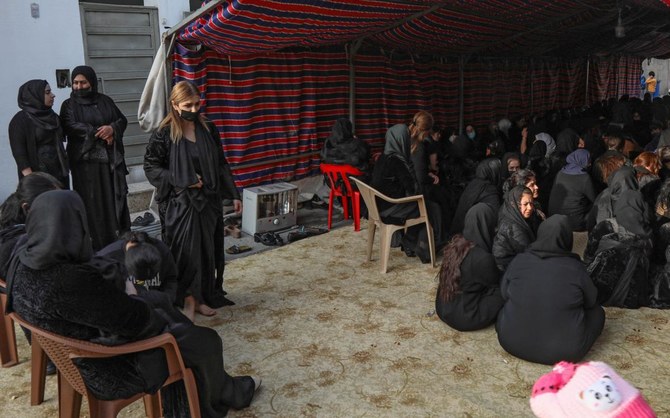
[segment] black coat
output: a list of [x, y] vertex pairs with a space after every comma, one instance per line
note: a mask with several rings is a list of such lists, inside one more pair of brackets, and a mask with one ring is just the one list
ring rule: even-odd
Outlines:
[[493, 256], [480, 247], [474, 246], [463, 260], [461, 264], [460, 292], [450, 302], [443, 302], [438, 294], [436, 298], [436, 312], [440, 319], [456, 330], [463, 331], [469, 331], [483, 328], [493, 323], [499, 311], [503, 304], [503, 300], [500, 293], [499, 282], [500, 275]]
[[559, 172], [557, 176], [549, 198], [548, 215], [561, 214], [568, 216], [572, 230], [575, 231], [584, 231], [586, 228], [586, 219], [596, 197], [595, 189], [592, 181], [590, 175], [586, 173], [577, 175], [571, 175]]
[[601, 330], [604, 320], [604, 312], [597, 302], [597, 291], [582, 263], [577, 259], [569, 256], [561, 257], [541, 258], [528, 251], [516, 256], [507, 269], [501, 281], [501, 292], [505, 303], [498, 315], [496, 326], [499, 342], [504, 349], [512, 354], [526, 360], [546, 364], [553, 364], [559, 361], [579, 361], [586, 353]]

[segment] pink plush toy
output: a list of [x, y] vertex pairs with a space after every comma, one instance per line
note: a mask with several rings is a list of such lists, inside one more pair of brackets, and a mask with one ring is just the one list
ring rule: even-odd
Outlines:
[[656, 416], [637, 389], [624, 380], [610, 367], [606, 364], [601, 362], [589, 362], [578, 364], [562, 362], [556, 364], [551, 372], [540, 377], [533, 386], [530, 402], [531, 408], [535, 415], [540, 418], [564, 418], [568, 417], [593, 418], [651, 418]]

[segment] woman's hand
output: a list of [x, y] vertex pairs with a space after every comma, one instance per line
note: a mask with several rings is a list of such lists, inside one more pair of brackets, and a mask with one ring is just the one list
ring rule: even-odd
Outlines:
[[233, 202], [234, 209], [235, 213], [240, 214], [242, 211], [242, 201], [238, 199], [234, 199]]
[[114, 131], [111, 125], [104, 125], [99, 127], [96, 131], [96, 132], [95, 136], [104, 140], [107, 144], [107, 145], [111, 145], [113, 143], [114, 139], [113, 134], [114, 136]]
[[433, 173], [429, 172], [428, 174], [432, 179], [434, 185], [439, 184], [439, 177]]
[[199, 189], [203, 187], [202, 177], [199, 175], [197, 175], [198, 181], [198, 182], [189, 186], [189, 188], [195, 188]]

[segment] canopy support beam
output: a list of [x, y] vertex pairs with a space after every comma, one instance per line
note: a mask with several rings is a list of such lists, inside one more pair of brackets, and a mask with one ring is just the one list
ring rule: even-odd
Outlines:
[[363, 42], [364, 38], [360, 38], [352, 42], [348, 57], [349, 61], [349, 118], [352, 124], [353, 133], [355, 134], [356, 130], [356, 80], [355, 57]]

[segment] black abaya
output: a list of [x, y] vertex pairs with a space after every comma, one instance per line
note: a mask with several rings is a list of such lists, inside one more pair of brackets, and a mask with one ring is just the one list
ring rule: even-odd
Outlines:
[[[128, 172], [125, 164], [124, 155], [123, 135], [127, 125], [126, 118], [110, 98], [97, 92], [97, 77], [90, 67], [76, 67], [72, 74], [73, 79], [78, 74], [84, 74], [91, 85], [91, 92], [85, 97], [72, 93], [70, 98], [63, 102], [60, 113], [62, 123], [68, 142], [67, 152], [71, 165], [73, 188], [81, 197], [86, 207], [94, 250], [98, 250], [118, 239], [119, 235], [130, 229], [130, 216], [126, 198], [128, 193], [126, 178]], [[112, 145], [108, 145], [104, 140], [95, 136], [97, 129], [108, 124], [113, 128], [114, 136]]]

